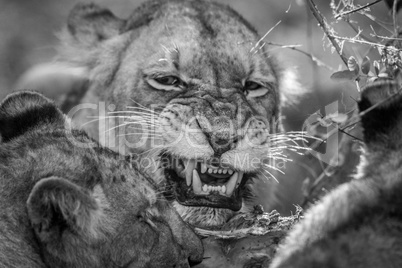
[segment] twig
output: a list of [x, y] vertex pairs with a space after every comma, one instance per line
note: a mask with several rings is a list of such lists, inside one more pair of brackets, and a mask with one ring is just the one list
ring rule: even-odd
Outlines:
[[269, 33], [277, 27], [281, 22], [281, 20], [280, 20], [272, 27], [257, 41], [255, 45], [251, 48], [250, 53], [254, 51], [253, 50], [257, 49], [259, 46], [261, 49], [260, 45], [263, 41], [269, 34]]
[[[250, 236], [261, 236], [266, 235], [270, 233], [273, 235], [278, 235], [278, 233], [285, 233], [300, 219], [301, 215], [300, 216], [301, 211], [300, 211], [294, 215], [286, 217], [282, 217], [275, 211], [279, 217], [275, 217], [277, 219], [271, 222], [259, 221], [255, 216], [255, 222], [252, 226], [243, 228], [237, 228], [230, 230], [212, 230], [195, 227], [194, 229], [196, 233], [202, 237], [213, 237], [219, 239], [239, 239], [244, 238]], [[269, 213], [265, 213], [263, 214], [269, 215]], [[273, 213], [274, 211], [270, 212]]]
[[343, 54], [341, 49], [337, 42], [333, 36], [330, 32], [330, 30], [328, 27], [328, 25], [323, 17], [317, 8], [313, 0], [308, 0], [306, 1], [310, 9], [315, 17], [316, 18], [327, 37], [330, 41], [346, 66], [347, 66], [347, 59]]
[[336, 15], [335, 18], [336, 19], [338, 19], [340, 17], [356, 12], [371, 6], [378, 3], [379, 2], [383, 1], [381, 0], [377, 0], [371, 3], [369, 3], [365, 5], [352, 10], [341, 13]]
[[336, 70], [330, 66], [326, 64], [317, 58], [313, 55], [307, 52], [297, 48], [298, 45], [285, 45], [269, 42], [265, 43], [268, 45], [282, 47], [280, 48], [285, 48], [293, 50], [301, 53], [306, 56], [318, 66], [323, 67], [333, 72], [337, 71]]
[[363, 141], [361, 139], [349, 133], [342, 129], [339, 129], [339, 133], [340, 132], [356, 140], [361, 141]]
[[388, 23], [384, 21], [382, 21], [372, 15], [368, 16], [367, 14], [364, 14], [365, 17], [374, 22], [390, 33], [393, 34], [393, 30], [391, 30], [386, 26], [389, 25], [393, 25], [390, 23]]
[[374, 42], [376, 41], [372, 40], [368, 37], [361, 32], [363, 31], [361, 31], [354, 26], [349, 20], [346, 20], [346, 22], [349, 26], [350, 27], [356, 32], [359, 36], [360, 37], [365, 40], [369, 42]]
[[396, 18], [397, 12], [397, 6], [398, 0], [394, 0], [393, 3], [393, 7], [392, 11], [393, 19], [394, 35], [396, 37], [398, 37], [398, 32], [397, 17]]
[[376, 33], [374, 34], [370, 34], [370, 35], [384, 40], [395, 41], [402, 41], [402, 38], [389, 37], [385, 36], [377, 35]]
[[378, 43], [375, 43], [363, 40], [339, 36], [333, 35], [330, 36], [335, 39], [343, 40], [347, 41], [351, 43], [357, 43], [366, 45], [373, 46], [385, 49], [390, 51], [399, 52], [402, 50], [400, 49], [398, 49], [392, 46], [383, 45]]

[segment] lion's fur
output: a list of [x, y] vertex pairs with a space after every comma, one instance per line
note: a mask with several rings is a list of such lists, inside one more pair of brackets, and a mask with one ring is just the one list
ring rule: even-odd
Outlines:
[[[280, 197], [287, 194], [277, 192], [279, 188], [274, 180], [263, 182], [270, 173], [275, 174], [275, 170], [269, 168], [269, 173], [263, 173], [261, 159], [269, 154], [268, 146], [263, 149], [252, 148], [247, 142], [255, 145], [268, 144], [267, 137], [282, 130], [279, 121], [281, 104], [284, 100], [292, 102], [301, 89], [292, 71], [281, 66], [277, 59], [267, 51], [260, 34], [234, 10], [227, 6], [209, 1], [152, 0], [144, 3], [126, 19], [120, 19], [107, 9], [93, 4], [79, 4], [71, 12], [64, 30], [60, 33], [59, 64], [83, 71], [87, 77], [88, 82], [83, 84], [81, 92], [86, 92], [84, 98], [77, 100], [83, 104], [91, 103], [98, 105], [90, 108], [75, 110], [70, 114], [78, 126], [85, 125], [86, 131], [103, 145], [122, 154], [136, 154], [143, 158], [152, 158], [153, 166], [143, 169], [155, 178], [164, 178], [158, 171], [158, 155], [166, 152], [174, 156], [185, 159], [207, 159], [217, 154], [224, 161], [229, 162], [233, 169], [257, 174], [256, 188], [264, 190], [266, 209], [270, 210], [282, 206]], [[181, 78], [189, 85], [188, 92], [166, 91], [155, 89], [147, 83], [148, 78], [161, 74], [171, 73]], [[137, 125], [124, 124], [123, 116], [130, 116], [130, 110], [146, 112], [145, 118], [158, 118], [159, 125], [145, 123], [152, 133], [145, 142]], [[264, 84], [270, 90], [265, 96], [257, 98], [245, 97], [242, 91], [244, 81], [250, 78]], [[232, 149], [227, 152], [211, 145], [210, 132], [218, 139], [225, 139], [225, 134], [233, 130], [239, 138], [230, 145]], [[205, 218], [204, 225], [218, 225], [232, 216], [234, 211], [216, 210]], [[212, 210], [187, 207], [179, 210], [186, 213], [185, 218], [191, 223], [203, 221], [199, 211]], [[185, 124], [198, 131], [189, 133], [189, 139], [178, 140], [178, 129]], [[216, 123], [215, 119], [224, 115], [234, 125]], [[189, 122], [191, 118], [201, 116], [208, 120]], [[251, 159], [261, 161], [253, 167]], [[202, 145], [201, 149], [192, 145]], [[264, 125], [259, 125], [260, 118]], [[244, 161], [246, 155], [250, 160]], [[112, 114], [107, 112], [121, 112]]]
[[[399, 94], [361, 117], [364, 131], [365, 150], [355, 180], [341, 186], [331, 192], [309, 210], [300, 224], [296, 225], [281, 246], [270, 268], [303, 268], [326, 267], [340, 268], [379, 267], [402, 267], [402, 261], [402, 163], [401, 155], [402, 145], [401, 133], [402, 129], [402, 100]], [[362, 99], [358, 105], [361, 111], [379, 103], [400, 90], [398, 85], [390, 82], [385, 83], [379, 82], [364, 89]]]
[[137, 170], [133, 169], [123, 157], [108, 149], [102, 147], [80, 130], [72, 129], [69, 121], [52, 102], [37, 93], [31, 92], [22, 92], [9, 95], [0, 105], [0, 267], [145, 267], [188, 267], [188, 259], [197, 262], [201, 261], [203, 252], [200, 240], [160, 195], [153, 182]]

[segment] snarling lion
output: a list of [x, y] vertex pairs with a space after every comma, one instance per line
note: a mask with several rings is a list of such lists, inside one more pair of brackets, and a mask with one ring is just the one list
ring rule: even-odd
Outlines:
[[[80, 78], [80, 90], [74, 89], [70, 95], [63, 95], [64, 101], [63, 106], [78, 125], [85, 128], [91, 136], [110, 148], [123, 154], [131, 154], [133, 162], [153, 177], [158, 184], [164, 184], [165, 194], [171, 201], [184, 220], [196, 226], [220, 226], [229, 220], [237, 211], [249, 209], [249, 198], [256, 194], [249, 182], [266, 180], [264, 196], [269, 210], [279, 203], [275, 173], [282, 168], [287, 159], [283, 151], [293, 146], [292, 140], [297, 139], [297, 134], [283, 134], [279, 120], [283, 92], [295, 92], [300, 89], [292, 72], [280, 66], [274, 56], [268, 53], [263, 40], [266, 36], [258, 34], [254, 28], [230, 7], [209, 1], [186, 0], [151, 0], [138, 7], [128, 19], [117, 18], [111, 11], [93, 4], [79, 4], [71, 11], [65, 29], [60, 35], [59, 63], [74, 69]], [[80, 105], [75, 107], [73, 99], [79, 99]]]
[[102, 147], [80, 130], [72, 129], [69, 121], [53, 103], [39, 94], [32, 92], [22, 92], [8, 96], [0, 105], [0, 267], [26, 267], [33, 268], [56, 267], [156, 267], [189, 267], [189, 263], [197, 263], [202, 260], [203, 250], [201, 242], [193, 232], [155, 188], [154, 182], [130, 166], [130, 163], [113, 151]]

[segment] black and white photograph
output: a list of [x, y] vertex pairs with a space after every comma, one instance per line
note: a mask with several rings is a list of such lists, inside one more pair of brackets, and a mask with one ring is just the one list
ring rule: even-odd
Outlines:
[[0, 268], [379, 268], [402, 268], [402, 0], [30, 0], [0, 0]]

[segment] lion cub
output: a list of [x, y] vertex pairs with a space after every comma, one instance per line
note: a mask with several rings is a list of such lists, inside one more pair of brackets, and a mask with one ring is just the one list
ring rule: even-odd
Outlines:
[[70, 128], [70, 123], [52, 102], [37, 93], [31, 92], [23, 92], [9, 95], [0, 105], [0, 267], [27, 267], [31, 268], [50, 267], [189, 267], [189, 262], [198, 262], [202, 261], [203, 251], [201, 241], [157, 192], [152, 181], [133, 168], [116, 153], [100, 146], [82, 131]]
[[[400, 88], [396, 83], [382, 81], [366, 87], [363, 93], [359, 106], [364, 133], [365, 151], [361, 161], [356, 179], [335, 189], [307, 212], [304, 220], [291, 231], [273, 261], [271, 268], [288, 268], [295, 267], [299, 268], [330, 267], [334, 268], [363, 267], [402, 267], [402, 144], [402, 99]], [[378, 107], [367, 110], [374, 105]]]

